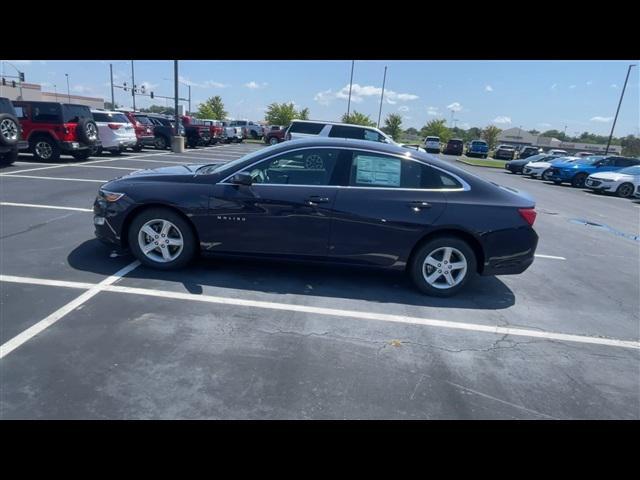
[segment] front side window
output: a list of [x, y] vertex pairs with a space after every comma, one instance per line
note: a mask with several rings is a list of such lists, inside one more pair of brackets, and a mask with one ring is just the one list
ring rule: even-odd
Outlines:
[[330, 185], [335, 184], [333, 177], [336, 167], [339, 150], [331, 149], [308, 149], [289, 152], [265, 160], [244, 170], [250, 173], [254, 184], [308, 185]]
[[292, 122], [289, 132], [294, 133], [309, 134], [316, 135], [320, 133], [324, 126], [324, 124], [319, 123], [297, 122]]
[[366, 140], [375, 141], [379, 142], [386, 143], [386, 138], [378, 133], [378, 132], [371, 130], [365, 129], [364, 132], [364, 139]]
[[357, 139], [361, 140], [365, 138], [365, 131], [363, 128], [347, 126], [339, 125], [333, 125], [329, 133], [328, 137], [338, 138], [342, 138]]
[[32, 115], [32, 121], [40, 123], [55, 123], [60, 121], [60, 110], [58, 104], [42, 104], [40, 105], [36, 105], [32, 107], [33, 114]]
[[366, 152], [354, 152], [352, 160], [349, 185], [360, 187], [402, 188], [419, 189], [443, 189], [462, 188], [461, 184], [453, 177], [437, 169], [413, 160], [378, 154], [373, 154]]

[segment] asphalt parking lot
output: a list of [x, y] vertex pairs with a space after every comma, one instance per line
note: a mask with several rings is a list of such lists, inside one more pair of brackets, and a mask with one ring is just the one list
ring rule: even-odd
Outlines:
[[138, 265], [134, 258], [103, 245], [94, 238], [91, 209], [99, 184], [131, 171], [180, 163], [229, 161], [263, 145], [233, 144], [190, 150], [180, 155], [150, 150], [78, 163], [64, 156], [58, 164], [39, 164], [24, 154], [15, 165], [0, 170], [0, 285], [1, 289], [0, 410], [1, 419], [520, 419], [640, 419], [640, 310], [639, 245], [640, 203], [512, 175], [507, 171], [456, 164], [492, 180], [531, 193], [537, 200], [538, 257], [530, 269], [518, 276], [478, 278], [458, 297], [444, 299], [422, 296], [401, 273], [244, 260], [203, 260], [185, 270], [161, 273]]

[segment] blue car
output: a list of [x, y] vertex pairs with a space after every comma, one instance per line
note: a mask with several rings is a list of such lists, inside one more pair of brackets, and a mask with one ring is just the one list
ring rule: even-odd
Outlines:
[[627, 167], [640, 164], [640, 160], [633, 158], [617, 156], [588, 156], [572, 162], [554, 162], [546, 179], [553, 181], [555, 184], [570, 183], [573, 187], [584, 188], [587, 177], [592, 174], [602, 172], [615, 171]]
[[487, 158], [489, 150], [488, 144], [482, 140], [475, 140], [468, 143], [466, 155], [470, 157], [473, 156], [479, 156], [482, 158]]

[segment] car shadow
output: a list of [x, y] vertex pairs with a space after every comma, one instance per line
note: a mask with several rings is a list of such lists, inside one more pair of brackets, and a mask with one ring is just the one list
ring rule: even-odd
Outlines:
[[[206, 286], [274, 294], [351, 299], [375, 302], [446, 308], [483, 309], [494, 310], [507, 308], [515, 304], [515, 296], [511, 289], [496, 277], [474, 277], [458, 296], [447, 298], [430, 297], [418, 291], [404, 272], [352, 266], [332, 265], [316, 263], [308, 264], [269, 260], [237, 258], [218, 258], [200, 256], [187, 268], [175, 271], [161, 271], [142, 266], [127, 274], [127, 278], [158, 280], [182, 284], [185, 290], [193, 294], [202, 294]], [[110, 275], [134, 259], [130, 254], [119, 254], [114, 258], [114, 250], [93, 238], [80, 245], [70, 253], [67, 260], [74, 269], [106, 275]]]

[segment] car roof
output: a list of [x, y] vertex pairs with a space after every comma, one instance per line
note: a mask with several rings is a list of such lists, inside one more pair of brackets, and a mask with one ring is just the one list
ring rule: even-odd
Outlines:
[[295, 119], [290, 122], [293, 123], [312, 123], [330, 125], [337, 125], [354, 127], [374, 129], [380, 131], [379, 128], [366, 125], [351, 124], [342, 122], [334, 121], [312, 120], [303, 120]]

